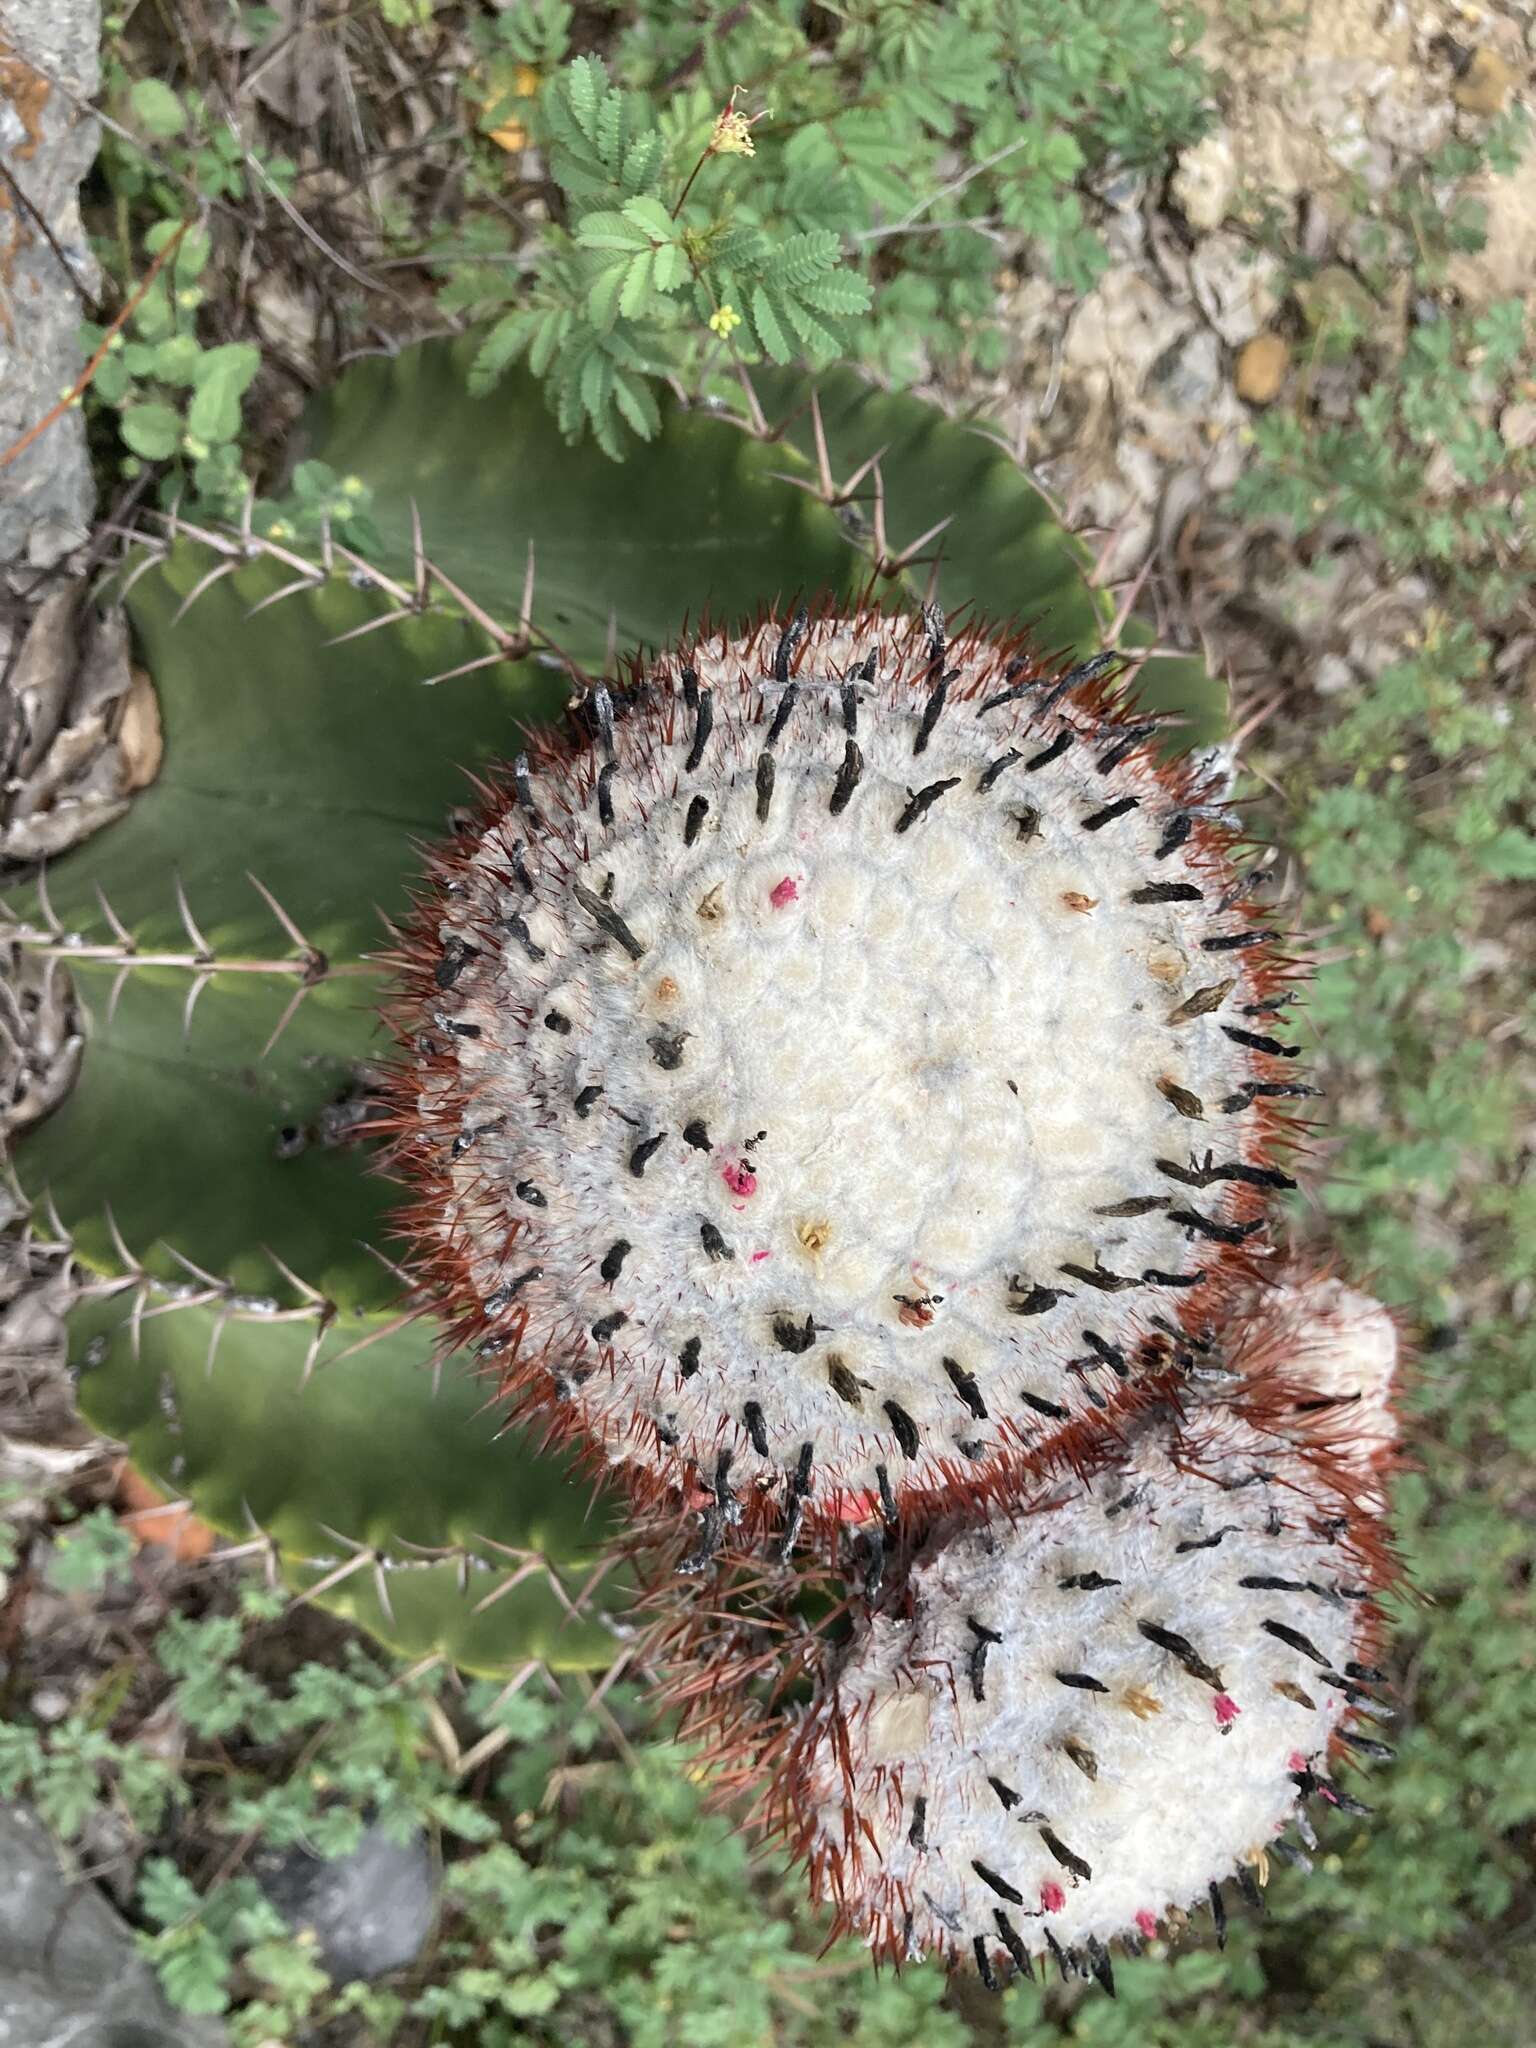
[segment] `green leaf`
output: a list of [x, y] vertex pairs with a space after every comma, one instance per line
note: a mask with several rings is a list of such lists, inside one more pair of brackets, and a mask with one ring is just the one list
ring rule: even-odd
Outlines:
[[95, 397], [107, 405], [118, 405], [133, 386], [134, 373], [127, 349], [104, 356], [92, 381], [92, 391]]
[[754, 288], [751, 300], [751, 309], [754, 326], [762, 347], [777, 362], [783, 364], [790, 362], [797, 351], [786, 336], [777, 311], [767, 291], [760, 285]]
[[[527, 311], [517, 311], [503, 317], [484, 337], [472, 361], [466, 368], [466, 387], [472, 397], [484, 396], [490, 390], [528, 344], [533, 328], [532, 316]], [[543, 375], [543, 367], [536, 372]]]
[[611, 359], [599, 349], [594, 348], [585, 356], [580, 373], [580, 388], [582, 401], [595, 423], [600, 423], [607, 406], [612, 383], [613, 365]]
[[188, 425], [192, 434], [207, 442], [231, 441], [239, 432], [241, 421], [240, 400], [261, 367], [260, 350], [251, 344], [229, 343], [203, 352], [196, 370], [195, 390], [188, 413]]
[[651, 240], [663, 243], [675, 242], [678, 235], [677, 224], [659, 200], [650, 194], [629, 199], [622, 208], [623, 218], [638, 228]]
[[619, 297], [633, 271], [638, 271], [643, 280], [649, 266], [649, 250], [630, 261], [621, 258], [602, 271], [589, 287], [587, 295], [587, 314], [599, 332], [608, 332], [618, 317]]
[[197, 380], [204, 352], [193, 336], [183, 333], [170, 336], [147, 351], [151, 359], [146, 372], [167, 383], [190, 385]]
[[133, 83], [129, 95], [129, 106], [135, 122], [151, 135], [163, 139], [171, 139], [181, 134], [186, 126], [186, 115], [181, 99], [162, 81], [152, 78], [140, 78]]
[[[192, 225], [183, 233], [169, 264], [178, 285], [199, 277], [207, 263], [211, 252], [211, 240], [208, 230], [200, 225]], [[143, 245], [148, 254], [157, 254], [168, 245], [181, 227], [181, 223], [171, 219], [164, 219], [153, 224], [144, 234]]]
[[661, 428], [661, 417], [658, 405], [649, 385], [641, 378], [624, 369], [617, 369], [614, 380], [614, 397], [617, 407], [632, 430], [643, 440], [652, 440]]
[[113, 1581], [123, 1578], [131, 1565], [135, 1549], [133, 1538], [108, 1508], [102, 1506], [57, 1533], [47, 1572], [48, 1582], [61, 1592], [98, 1593]]
[[650, 239], [643, 229], [628, 222], [622, 215], [610, 212], [598, 211], [587, 214], [578, 225], [575, 237], [581, 246], [597, 250], [620, 250], [627, 251], [649, 248]]
[[121, 414], [120, 429], [123, 440], [132, 452], [147, 460], [154, 461], [166, 459], [176, 451], [181, 438], [182, 422], [178, 414], [168, 405], [158, 402], [131, 405]]
[[868, 311], [873, 301], [873, 292], [867, 281], [851, 271], [841, 270], [830, 275], [812, 280], [798, 288], [797, 297], [805, 304], [832, 315], [851, 316]]
[[1498, 880], [1527, 882], [1536, 880], [1536, 835], [1511, 827], [1500, 831], [1478, 851], [1479, 864]]
[[139, 1905], [145, 1916], [161, 1928], [169, 1927], [181, 1921], [196, 1918], [201, 1909], [201, 1902], [195, 1889], [168, 1858], [162, 1856], [148, 1859], [142, 1869], [139, 1885]]
[[173, 330], [176, 318], [168, 292], [166, 279], [162, 273], [141, 301], [133, 316], [133, 327], [147, 341], [157, 341]]
[[652, 261], [652, 281], [658, 291], [670, 292], [688, 280], [689, 272], [687, 260], [682, 249], [677, 244], [667, 244], [654, 249]]
[[671, 256], [673, 251], [652, 252], [648, 249], [629, 264], [622, 275], [622, 287], [618, 297], [617, 309], [625, 318], [636, 318], [641, 314], [653, 282], [658, 254]]
[[607, 78], [602, 66], [595, 58], [583, 57], [574, 60], [561, 74], [566, 100], [580, 128], [590, 141], [595, 135], [598, 109], [607, 90]]

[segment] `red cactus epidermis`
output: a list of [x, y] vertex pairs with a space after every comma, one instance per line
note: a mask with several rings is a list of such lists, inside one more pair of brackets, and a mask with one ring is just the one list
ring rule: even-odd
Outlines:
[[[1198, 1325], [1230, 1272], [1251, 1263], [1268, 1197], [1301, 1140], [1294, 1065], [1272, 1032], [1301, 969], [1265, 927], [1241, 864], [1247, 848], [1218, 795], [1188, 763], [1170, 763], [1100, 662], [1068, 684], [1018, 638], [865, 611], [842, 616], [829, 601], [808, 621], [759, 620], [741, 636], [705, 628], [680, 651], [630, 665], [627, 688], [582, 705], [583, 721], [531, 741], [524, 769], [493, 776], [454, 840], [431, 856], [387, 1016], [404, 1054], [391, 1075], [392, 1168], [412, 1191], [401, 1218], [412, 1273], [455, 1344], [484, 1353], [510, 1406], [617, 1473], [638, 1503], [702, 1509], [725, 1490], [749, 1532], [775, 1526], [789, 1504], [808, 1529], [928, 1515], [989, 1494], [992, 1474], [1084, 1421], [1113, 1416], [1147, 1370], [1158, 1330]], [[694, 886], [693, 852], [723, 859], [723, 895], [697, 885], [701, 918], [750, 867], [754, 768], [758, 816], [795, 801], [797, 867], [781, 856], [752, 911], [775, 941], [786, 920], [815, 917], [818, 891], [796, 877], [834, 858], [862, 801], [916, 876], [939, 840], [928, 814], [953, 787], [983, 792], [1011, 765], [1044, 804], [1073, 801], [1074, 846], [1104, 867], [1138, 833], [1116, 905], [1145, 903], [1145, 992], [1126, 1008], [1168, 1024], [1166, 1071], [1155, 1074], [1158, 1158], [1122, 1168], [1102, 1240], [1059, 1271], [1010, 1278], [1004, 1339], [939, 1364], [967, 1285], [933, 1261], [888, 1284], [877, 1344], [845, 1367], [836, 1312], [818, 1287], [821, 1220], [809, 1195], [798, 1227], [760, 1248], [751, 1234], [760, 1174], [784, 1171], [750, 1106], [722, 1133], [689, 1118], [690, 1089], [716, 1100], [739, 1056], [709, 999], [665, 1037], [659, 993], [678, 984], [644, 963], [675, 897]], [[655, 1029], [658, 1101], [645, 1102], [604, 1067], [583, 1090], [579, 1060], [554, 1087], [550, 1052], [579, 1054], [600, 1003], [626, 1004], [620, 1047]], [[665, 1172], [708, 1254], [653, 1247], [629, 1218]], [[1043, 979], [1091, 926], [1101, 898], [1062, 890], [1057, 941], [1037, 961]], [[1181, 1059], [1197, 1038], [1221, 1052], [1220, 1099], [1202, 1099], [1180, 1083]], [[1116, 1274], [1103, 1250], [1158, 1228], [1165, 1248], [1142, 1273]], [[937, 1427], [907, 1394], [919, 1354], [956, 1420]], [[520, 1158], [570, 1181], [518, 1199]], [[863, 950], [861, 930], [829, 927], [823, 947], [836, 962]], [[1095, 1091], [1109, 1105], [1155, 1080], [1109, 1072]], [[1009, 838], [1039, 844], [1040, 810], [1009, 812]], [[600, 891], [622, 863], [635, 894], [608, 912]], [[905, 797], [879, 764], [894, 748], [913, 761]], [[686, 1353], [694, 1306], [712, 1331], [709, 1357]], [[1076, 765], [1065, 794], [1039, 766], [1064, 754]], [[1019, 1048], [1031, 1071], [1049, 1070], [1051, 1045]], [[956, 772], [920, 790], [943, 746]], [[557, 969], [568, 1012], [545, 1009]], [[1026, 889], [1022, 859], [999, 887]], [[724, 1237], [744, 1214], [742, 1253]], [[731, 1029], [753, 1031], [738, 1003]]]

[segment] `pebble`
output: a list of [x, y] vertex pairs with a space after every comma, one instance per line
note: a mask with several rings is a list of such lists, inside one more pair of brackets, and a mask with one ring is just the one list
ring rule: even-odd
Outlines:
[[1265, 333], [1255, 337], [1243, 347], [1237, 358], [1234, 381], [1238, 396], [1249, 404], [1267, 405], [1277, 397], [1283, 385], [1290, 359], [1289, 347], [1283, 338], [1273, 333]]
[[1232, 141], [1226, 130], [1218, 129], [1181, 154], [1172, 183], [1172, 196], [1191, 227], [1200, 233], [1220, 227], [1238, 191], [1238, 169]]
[[1453, 97], [1458, 107], [1473, 114], [1493, 116], [1502, 112], [1517, 77], [1513, 67], [1491, 47], [1481, 47], [1474, 52], [1465, 72], [1453, 88]]
[[354, 1852], [331, 1860], [321, 1860], [298, 1848], [257, 1858], [255, 1867], [259, 1882], [274, 1906], [296, 1928], [308, 1928], [315, 1935], [321, 1959], [335, 1982], [369, 1980], [412, 1963], [426, 1943], [436, 1916], [437, 1884], [425, 1838], [420, 1832], [402, 1845], [377, 1824], [367, 1830]]

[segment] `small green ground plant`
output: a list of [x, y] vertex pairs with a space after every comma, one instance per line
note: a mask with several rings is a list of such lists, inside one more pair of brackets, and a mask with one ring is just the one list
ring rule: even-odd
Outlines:
[[1069, 25], [1036, 0], [970, 0], [944, 11], [905, 0], [899, 6], [854, 5], [815, 25], [788, 3], [735, 9], [708, 35], [687, 11], [646, 4], [631, 9], [603, 64], [583, 56], [561, 66], [574, 25], [568, 5], [511, 11], [481, 35], [491, 87], [478, 126], [506, 146], [508, 126], [546, 151], [553, 217], [533, 252], [531, 283], [506, 263], [505, 226], [495, 215], [462, 224], [442, 260], [445, 304], [497, 319], [472, 375], [482, 383], [525, 354], [567, 433], [592, 432], [610, 455], [623, 456], [626, 428], [646, 439], [656, 428], [651, 385], [664, 376], [739, 403], [735, 364], [856, 355], [902, 384], [939, 365], [1001, 366], [1007, 337], [996, 315], [996, 277], [1009, 252], [1025, 245], [1048, 273], [1086, 290], [1107, 260], [1083, 199], [1083, 181], [1111, 166], [1135, 173], [1201, 133], [1205, 78], [1192, 56], [1197, 14], [1153, 0], [1076, 0]]
[[[1323, 954], [1309, 1008], [1338, 1107], [1319, 1198], [1347, 1257], [1422, 1336], [1413, 1396], [1426, 1449], [1396, 1486], [1397, 1523], [1417, 1595], [1403, 1607], [1411, 1723], [1370, 1833], [1322, 1864], [1285, 1933], [1317, 2001], [1283, 2038], [1450, 2040], [1468, 2011], [1493, 2030], [1522, 2034], [1532, 1978], [1518, 1930], [1529, 1910], [1529, 1865], [1520, 1843], [1535, 1814], [1530, 1589], [1519, 1528], [1536, 1444], [1536, 1351], [1522, 1306], [1536, 1275], [1536, 1227], [1523, 1131], [1532, 994], [1516, 941], [1536, 876], [1536, 754], [1521, 701], [1523, 609], [1532, 567], [1533, 462], [1508, 410], [1529, 397], [1530, 314], [1517, 300], [1464, 310], [1444, 287], [1451, 257], [1482, 245], [1482, 223], [1468, 203], [1431, 204], [1430, 184], [1474, 169], [1483, 153], [1458, 142], [1440, 165], [1397, 191], [1364, 237], [1366, 248], [1409, 255], [1418, 317], [1404, 336], [1386, 320], [1326, 322], [1311, 337], [1319, 359], [1368, 366], [1344, 418], [1314, 420], [1306, 393], [1257, 422], [1254, 460], [1234, 495], [1241, 512], [1284, 519], [1314, 549], [1365, 541], [1393, 575], [1415, 574], [1426, 594], [1394, 657], [1355, 677], [1302, 750], [1271, 728], [1251, 745], [1255, 795], [1303, 867], [1302, 915]], [[1516, 121], [1490, 134], [1487, 157], [1506, 168], [1521, 131]], [[1386, 274], [1366, 267], [1366, 283], [1385, 296]]]

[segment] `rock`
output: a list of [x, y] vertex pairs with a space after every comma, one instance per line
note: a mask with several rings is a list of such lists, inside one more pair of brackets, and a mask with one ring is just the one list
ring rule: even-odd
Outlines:
[[1303, 72], [1301, 104], [1328, 157], [1340, 172], [1360, 178], [1372, 194], [1382, 194], [1392, 182], [1394, 170], [1390, 149], [1373, 136], [1376, 104], [1396, 81], [1392, 65], [1372, 58], [1325, 57], [1312, 58]]
[[7, 1881], [0, 1888], [0, 2048], [223, 2048], [228, 2036], [218, 2023], [174, 2014], [163, 1999], [150, 1969], [134, 1952], [129, 1929], [93, 1885], [68, 1882], [42, 1825], [25, 1808], [0, 1807], [0, 1865]]
[[1238, 169], [1231, 138], [1224, 129], [1218, 129], [1181, 154], [1171, 187], [1173, 197], [1191, 227], [1200, 233], [1220, 227], [1237, 193]]
[[1479, 251], [1453, 255], [1449, 267], [1450, 282], [1471, 308], [1478, 309], [1499, 298], [1528, 295], [1536, 286], [1536, 140], [1530, 141], [1521, 162], [1505, 177], [1485, 174], [1468, 182], [1467, 194], [1486, 208], [1485, 243]]
[[322, 1961], [336, 1984], [372, 1979], [408, 1965], [420, 1954], [432, 1929], [437, 1909], [436, 1877], [424, 1835], [418, 1832], [403, 1846], [375, 1824], [350, 1854], [326, 1862], [298, 1849], [259, 1856], [253, 1867], [266, 1895], [295, 1929], [313, 1931]]
[[1311, 676], [1312, 686], [1319, 695], [1326, 697], [1342, 694], [1357, 687], [1355, 675], [1348, 661], [1336, 653], [1324, 653], [1314, 665]]
[[1120, 400], [1130, 399], [1139, 391], [1152, 367], [1192, 325], [1190, 314], [1172, 306], [1149, 277], [1130, 264], [1106, 270], [1091, 293], [1079, 303], [1069, 323], [1064, 346], [1065, 365], [1080, 373], [1099, 373]]
[[1432, 450], [1421, 472], [1420, 486], [1426, 496], [1434, 500], [1442, 501], [1450, 497], [1459, 489], [1462, 480], [1457, 461], [1449, 449], [1442, 445]]
[[1237, 348], [1257, 334], [1279, 304], [1280, 265], [1269, 252], [1257, 250], [1237, 234], [1221, 232], [1203, 236], [1188, 258], [1189, 286], [1200, 310], [1224, 343]]
[[1342, 264], [1330, 264], [1313, 277], [1296, 283], [1295, 295], [1309, 324], [1315, 331], [1340, 337], [1373, 337], [1382, 312], [1380, 304], [1354, 273]]
[[1149, 392], [1174, 411], [1208, 416], [1222, 388], [1222, 370], [1219, 338], [1210, 330], [1202, 330], [1176, 344], [1153, 366], [1148, 382]]
[[1529, 401], [1515, 401], [1505, 406], [1499, 414], [1498, 427], [1505, 446], [1513, 452], [1536, 445], [1536, 403]]
[[1250, 220], [1274, 206], [1344, 200], [1357, 177], [1374, 193], [1385, 193], [1401, 173], [1400, 155], [1421, 155], [1442, 137], [1453, 112], [1444, 93], [1427, 92], [1413, 9], [1381, 0], [1329, 0], [1327, 7], [1208, 9], [1201, 54], [1222, 79], [1222, 106], [1239, 178], [1239, 205]]
[[273, 271], [257, 277], [250, 287], [250, 299], [261, 341], [269, 347], [281, 350], [295, 367], [320, 382], [316, 364], [316, 344], [319, 322], [318, 304], [314, 297], [294, 284], [280, 272]]
[[1289, 347], [1282, 337], [1271, 332], [1255, 337], [1244, 346], [1236, 361], [1234, 383], [1238, 396], [1249, 404], [1266, 405], [1273, 401], [1282, 388], [1290, 360]]
[[1502, 112], [1517, 75], [1513, 67], [1495, 50], [1485, 46], [1474, 51], [1464, 72], [1453, 88], [1452, 96], [1457, 106], [1464, 111], [1483, 116], [1493, 116]]
[[299, 0], [275, 0], [271, 60], [262, 64], [250, 89], [269, 111], [301, 133], [314, 126], [329, 107], [325, 84], [332, 70], [332, 54], [325, 29], [310, 20], [308, 8], [299, 6]]
[[[97, 153], [97, 123], [78, 110], [93, 99], [100, 86], [98, 0], [7, 0], [0, 26], [0, 151], [16, 184], [48, 226], [54, 247], [9, 187], [0, 181], [0, 449], [7, 448], [44, 417], [81, 371], [78, 325], [94, 304], [100, 281], [79, 213], [77, 189]], [[95, 502], [82, 415], [77, 407], [64, 414], [0, 474], [0, 567], [49, 568], [86, 540]]]

